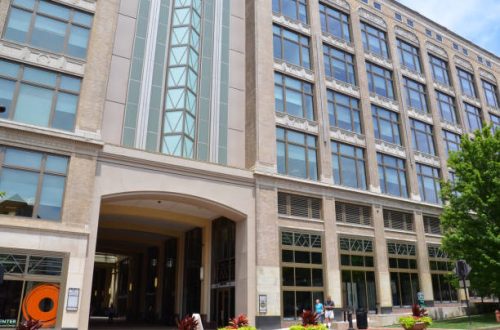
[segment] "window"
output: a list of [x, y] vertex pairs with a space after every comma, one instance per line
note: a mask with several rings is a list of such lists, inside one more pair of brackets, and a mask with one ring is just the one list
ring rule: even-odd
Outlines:
[[320, 11], [320, 16], [322, 31], [330, 34], [342, 40], [349, 42], [351, 41], [350, 31], [349, 24], [349, 16], [346, 14], [330, 7], [324, 5], [320, 3], [319, 5]]
[[453, 42], [453, 47], [455, 50], [459, 50], [459, 45], [458, 44]]
[[374, 258], [373, 241], [368, 238], [339, 237], [342, 283], [342, 292], [343, 306], [350, 306], [356, 309], [362, 308], [366, 310], [375, 311], [377, 298], [374, 271]]
[[456, 124], [458, 123], [457, 119], [455, 101], [453, 97], [443, 93], [436, 91], [437, 97], [437, 103], [440, 111], [441, 117], [442, 120], [449, 123]]
[[283, 112], [296, 117], [305, 118], [309, 120], [314, 120], [313, 92], [313, 88], [312, 84], [287, 76], [283, 75], [279, 73], [275, 73], [275, 108], [277, 112]]
[[401, 145], [400, 131], [399, 126], [399, 115], [396, 113], [374, 105], [372, 105], [372, 114], [374, 129], [375, 138], [391, 143]]
[[361, 22], [361, 28], [364, 50], [371, 53], [381, 56], [385, 58], [389, 58], [389, 56], [386, 38], [386, 33], [363, 22]]
[[380, 181], [380, 185], [382, 193], [398, 196], [404, 197], [408, 197], [408, 193], [406, 177], [405, 160], [395, 157], [379, 153], [377, 153], [378, 169], [379, 177]]
[[443, 37], [439, 34], [436, 34], [436, 40], [440, 42], [444, 41], [443, 40]]
[[491, 62], [488, 60], [486, 60], [486, 64], [488, 68], [489, 66], [491, 69], [492, 65]]
[[447, 62], [431, 55], [429, 55], [432, 72], [434, 80], [437, 82], [447, 86], [451, 86], [449, 76], [448, 66]]
[[468, 50], [465, 48], [462, 49], [464, 55], [468, 56]]
[[307, 24], [308, 20], [307, 13], [307, 7], [306, 0], [273, 0], [272, 4], [273, 8], [273, 12], [278, 13], [293, 19]]
[[352, 85], [356, 85], [355, 73], [354, 64], [354, 56], [348, 53], [336, 49], [326, 45], [323, 46], [324, 58], [325, 72], [326, 76], [333, 78], [340, 81], [348, 83]]
[[278, 173], [313, 180], [317, 180], [318, 176], [317, 169], [317, 152], [316, 137], [314, 136], [278, 127], [276, 131], [277, 135], [277, 159]]
[[417, 72], [421, 73], [421, 67], [419, 53], [419, 49], [412, 45], [401, 40], [397, 39], [397, 45], [400, 57], [401, 64], [410, 69]]
[[412, 28], [414, 27], [414, 21], [410, 19], [407, 19], [407, 25]]
[[93, 20], [93, 16], [84, 12], [49, 1], [41, 0], [13, 0], [9, 16], [7, 22], [4, 36], [6, 39], [26, 44], [53, 52], [65, 54], [73, 57], [82, 58], [86, 58], [90, 30]]
[[483, 89], [484, 91], [486, 100], [488, 105], [495, 108], [499, 108], [498, 96], [497, 91], [497, 87], [494, 85], [486, 81], [482, 80]]
[[450, 152], [454, 152], [460, 150], [460, 142], [461, 138], [460, 135], [451, 132], [446, 130], [442, 130], [442, 134], [445, 147], [448, 156]]
[[324, 291], [323, 268], [323, 260], [322, 237], [318, 234], [312, 234], [301, 232], [282, 231], [281, 234], [281, 284], [283, 299], [283, 317], [286, 319], [298, 319], [304, 309], [312, 310], [316, 299], [323, 301]]
[[416, 245], [414, 244], [388, 242], [387, 245], [388, 249], [389, 267], [391, 283], [391, 287], [393, 306], [410, 306], [416, 302], [417, 293], [419, 290], [419, 283], [417, 263], [416, 252]]
[[403, 76], [404, 85], [406, 93], [406, 98], [408, 106], [413, 109], [418, 111], [428, 113], [427, 99], [424, 85], [416, 82]]
[[440, 176], [439, 169], [429, 166], [417, 163], [417, 173], [419, 185], [419, 190], [422, 200], [428, 202], [437, 204], [441, 202], [439, 194], [440, 194]]
[[393, 85], [392, 72], [388, 70], [370, 63], [366, 61], [366, 66], [368, 78], [369, 88], [370, 91], [379, 95], [387, 98], [394, 99], [394, 90]]
[[321, 199], [317, 198], [286, 193], [282, 192], [278, 192], [278, 213], [283, 215], [300, 217], [316, 219], [321, 219]]
[[468, 72], [461, 69], [457, 68], [458, 75], [462, 91], [463, 94], [468, 96], [471, 97], [476, 98], [476, 92], [475, 90], [473, 81], [474, 79], [472, 74]]
[[273, 40], [274, 58], [282, 60], [288, 63], [303, 67], [310, 70], [309, 38], [276, 25], [273, 25]]
[[382, 7], [380, 3], [376, 2], [374, 2], [374, 5], [373, 3], [375, 9], [380, 10], [382, 10]]
[[337, 127], [360, 134], [362, 133], [359, 104], [359, 100], [349, 96], [328, 90], [327, 92], [329, 120], [331, 126]]
[[336, 217], [336, 221], [341, 222], [360, 225], [373, 226], [372, 214], [370, 206], [359, 205], [342, 202], [335, 202]]
[[412, 137], [412, 141], [413, 149], [428, 154], [435, 155], [435, 150], [433, 138], [433, 131], [432, 126], [423, 122], [410, 118], [410, 122]]
[[74, 129], [81, 79], [67, 75], [40, 69], [31, 66], [0, 60], [0, 104], [6, 105], [6, 111], [0, 114], [0, 118], [9, 119], [15, 121], [34, 125], [71, 131]]
[[441, 302], [440, 303], [457, 301], [458, 297], [457, 293], [450, 281], [450, 274], [452, 273], [454, 266], [450, 261], [446, 253], [440, 249], [440, 247], [436, 245], [428, 245], [428, 250], [430, 269], [432, 281], [434, 301]]
[[467, 119], [469, 128], [469, 131], [473, 132], [474, 131], [482, 128], [481, 110], [478, 108], [469, 104], [464, 102], [464, 106]]
[[54, 155], [14, 148], [2, 147], [0, 150], [0, 162], [1, 166], [0, 181], [0, 191], [5, 192], [5, 196], [0, 203], [0, 214], [5, 214], [15, 216], [27, 217], [46, 220], [60, 220], [65, 186], [68, 163], [68, 157]]
[[425, 29], [426, 35], [430, 37], [432, 37], [432, 31], [429, 29]]
[[362, 0], [362, 2], [366, 3], [367, 4], [368, 4], [368, 0]]
[[400, 13], [396, 12], [395, 13], [395, 19], [399, 21], [402, 21], [402, 15]]
[[412, 213], [407, 213], [399, 211], [384, 209], [383, 212], [384, 223], [384, 227], [387, 228], [406, 231], [414, 231], [414, 222]]
[[499, 129], [500, 129], [500, 117], [490, 113], [490, 117], [492, 124], [492, 130], [495, 131]]
[[439, 218], [428, 216], [424, 216], [423, 219], [424, 223], [424, 227], [425, 233], [438, 235], [442, 235], [441, 227]]
[[334, 180], [335, 184], [337, 184], [362, 189], [366, 189], [365, 159], [364, 154], [364, 150], [361, 148], [337, 142], [331, 142], [332, 154], [332, 161]]
[[481, 56], [477, 55], [477, 58], [480, 63], [483, 63], [483, 58]]

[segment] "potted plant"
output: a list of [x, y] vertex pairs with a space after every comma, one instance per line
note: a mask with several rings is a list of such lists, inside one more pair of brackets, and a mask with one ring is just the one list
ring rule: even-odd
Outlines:
[[222, 328], [219, 328], [219, 330], [239, 329], [240, 330], [256, 330], [256, 328], [252, 326], [249, 325], [249, 321], [247, 316], [245, 314], [241, 314], [236, 317], [231, 319], [230, 319], [229, 323], [226, 327]]
[[198, 326], [198, 322], [194, 317], [187, 315], [182, 319], [183, 320], [178, 321], [177, 326], [178, 326], [178, 330], [196, 330]]
[[412, 315], [408, 316], [400, 317], [399, 319], [399, 323], [404, 329], [409, 330], [421, 330], [425, 329], [432, 324], [432, 319], [428, 316], [427, 311], [415, 303], [412, 307]]
[[308, 310], [304, 310], [302, 314], [301, 315], [302, 324], [295, 325], [290, 327], [289, 329], [292, 330], [325, 330], [327, 329], [325, 325], [318, 322], [319, 318], [318, 314], [312, 311]]

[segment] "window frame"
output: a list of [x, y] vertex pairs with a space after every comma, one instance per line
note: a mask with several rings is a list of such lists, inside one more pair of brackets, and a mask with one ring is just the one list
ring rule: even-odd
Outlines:
[[[391, 299], [395, 294], [399, 295], [398, 299], [399, 299], [400, 304], [396, 304], [393, 300], [393, 306], [408, 306], [403, 304], [403, 293], [401, 279], [401, 274], [408, 274], [410, 281], [410, 289], [412, 293], [418, 291], [420, 285], [419, 280], [418, 263], [416, 243], [400, 242], [392, 240], [388, 240], [387, 243], [388, 259], [389, 271], [390, 275], [396, 274], [398, 280], [397, 285], [397, 293], [393, 292], [391, 287]], [[415, 254], [395, 254], [390, 252], [391, 249], [388, 247], [392, 244], [397, 245], [407, 245], [407, 251], [409, 246], [413, 246]], [[399, 267], [399, 260], [407, 260], [408, 265], [410, 265], [410, 261], [414, 262], [416, 266], [415, 268], [405, 268]], [[390, 259], [395, 259], [397, 263], [397, 268], [391, 267]], [[416, 302], [416, 295], [412, 294], [410, 295], [412, 302], [412, 304]], [[413, 288], [414, 281], [417, 285], [417, 288]], [[392, 275], [390, 280], [392, 283]]]
[[[470, 132], [472, 132], [478, 129], [480, 130], [483, 127], [481, 115], [481, 109], [466, 102], [463, 102], [464, 106], [464, 110], [466, 115], [468, 127]], [[471, 119], [474, 119], [474, 123], [475, 125], [473, 128], [472, 124]]]
[[[348, 144], [333, 140], [330, 141], [331, 147], [332, 169], [332, 173], [334, 180], [334, 184], [345, 186], [357, 189], [367, 190], [367, 182], [366, 159], [366, 153], [364, 149], [360, 147]], [[346, 173], [343, 173], [344, 170], [342, 164], [342, 160], [345, 158], [355, 162], [356, 186], [352, 186], [345, 183], [345, 179]], [[347, 146], [354, 149], [354, 156], [343, 154], [341, 150], [341, 145]], [[337, 182], [336, 168], [338, 168], [338, 175], [339, 179]], [[358, 157], [358, 153], [360, 150], [362, 157]], [[363, 172], [361, 174], [360, 165], [363, 169]], [[336, 144], [336, 148], [334, 147]]]
[[495, 131], [500, 129], [500, 116], [494, 115], [496, 114], [489, 113], [490, 119], [492, 124], [492, 128], [493, 134]]
[[[335, 38], [351, 43], [351, 31], [350, 16], [342, 11], [327, 5], [320, 1], [319, 5], [320, 23], [322, 32], [330, 35]], [[332, 19], [338, 23], [341, 31], [340, 35], [334, 34], [334, 28], [330, 28], [330, 24], [328, 23]], [[332, 15], [334, 12], [337, 16]]]
[[[283, 173], [279, 171], [279, 158], [277, 161], [278, 173], [280, 174], [303, 179], [317, 181], [319, 176], [318, 151], [319, 150], [317, 140], [317, 136], [291, 129], [280, 126], [276, 126], [276, 131], [280, 130], [280, 129], [284, 131], [284, 139], [280, 139], [276, 133], [277, 150], [280, 143], [284, 144], [284, 156], [285, 164], [283, 164], [285, 172]], [[290, 145], [299, 147], [304, 149], [305, 159], [304, 159], [306, 167], [307, 176], [303, 177], [290, 174], [289, 161], [289, 147]], [[290, 142], [288, 138], [288, 132], [292, 132], [304, 135], [304, 144], [299, 144], [294, 142]], [[313, 169], [310, 158], [309, 160], [309, 155], [310, 151], [314, 151], [315, 158], [314, 163], [315, 167]], [[309, 136], [313, 138], [315, 143], [314, 147], [308, 145], [308, 140]], [[277, 151], [277, 157], [280, 155]], [[311, 174], [315, 174], [312, 177]]]
[[[401, 117], [399, 113], [395, 112], [379, 106], [373, 104], [371, 105], [373, 128], [374, 126], [374, 135], [376, 139], [396, 145], [402, 145], [401, 128]], [[384, 139], [380, 132], [383, 131], [381, 122], [386, 125], [390, 125], [392, 134], [392, 140], [388, 140]], [[384, 117], [378, 112], [381, 111], [388, 114], [389, 118]]]
[[[358, 134], [363, 134], [364, 129], [363, 127], [362, 116], [360, 106], [360, 102], [357, 98], [344, 94], [338, 92], [333, 90], [327, 89], [327, 103], [330, 127], [335, 127], [340, 129], [347, 130], [354, 132]], [[348, 107], [350, 115], [350, 119], [351, 129], [347, 129], [343, 127], [340, 127], [339, 123], [338, 106]], [[343, 104], [338, 101], [337, 95], [340, 95], [349, 99], [349, 105]], [[359, 125], [359, 130], [357, 129], [356, 124], [356, 118], [358, 119]], [[354, 102], [357, 106], [352, 106]], [[332, 118], [334, 119], [332, 122]]]
[[[429, 105], [425, 85], [417, 82], [407, 77], [403, 76], [403, 82], [406, 95], [406, 101], [409, 107], [419, 112], [429, 113]], [[418, 93], [419, 103], [421, 104], [414, 104], [412, 97], [410, 96], [415, 94], [413, 93]]]
[[[384, 31], [369, 24], [363, 21], [360, 21], [361, 31], [362, 37], [363, 49], [367, 52], [386, 59], [390, 59], [390, 53], [388, 43], [388, 39], [386, 31]], [[380, 49], [380, 52], [374, 51], [371, 45], [370, 40], [376, 40]]]
[[[416, 163], [416, 168], [418, 184], [420, 197], [421, 197], [422, 201], [435, 204], [441, 204], [442, 202], [440, 196], [441, 187], [440, 183], [441, 179], [440, 169], [435, 167], [420, 163]], [[427, 196], [427, 195], [424, 183], [425, 178], [433, 180], [433, 186], [434, 200], [430, 200], [431, 196]], [[428, 168], [432, 171], [432, 175], [429, 175], [424, 172], [423, 168]]]
[[[370, 92], [388, 99], [395, 100], [395, 92], [394, 83], [393, 72], [380, 66], [379, 66], [367, 61], [366, 64], [366, 69], [369, 87]], [[380, 78], [384, 80], [385, 88], [385, 94], [381, 94], [377, 93], [375, 82], [376, 78]], [[375, 70], [377, 69], [382, 70], [383, 74], [377, 73]]]
[[[455, 125], [458, 124], [458, 116], [457, 109], [454, 97], [442, 92], [436, 90], [436, 99], [440, 113], [441, 120]], [[448, 120], [447, 121], [447, 117], [451, 117], [452, 121]], [[449, 113], [447, 108], [451, 108], [451, 112]], [[447, 104], [447, 107], [442, 106]]]
[[[397, 48], [399, 53], [399, 57], [401, 65], [413, 71], [420, 73], [422, 73], [422, 67], [420, 57], [420, 53], [419, 48], [407, 42], [397, 38], [396, 40], [397, 44]], [[405, 55], [410, 56], [413, 63], [410, 65], [408, 65], [408, 61], [404, 60], [407, 58]]]
[[[432, 155], [436, 155], [436, 149], [434, 139], [434, 131], [432, 125], [418, 120], [413, 118], [409, 118], [412, 138], [412, 146], [414, 151], [418, 151], [423, 153]], [[419, 136], [425, 136], [425, 145], [423, 146], [420, 145], [421, 139], [419, 139]]]
[[[431, 68], [433, 79], [435, 82], [451, 87], [450, 73], [448, 63], [449, 62], [439, 57], [435, 56], [431, 54], [428, 54], [429, 58], [429, 61]], [[444, 78], [444, 81], [439, 78], [435, 73], [439, 70], [439, 72], [441, 72]]]
[[[487, 105], [494, 108], [499, 108], [499, 100], [498, 95], [497, 86], [490, 82], [482, 79], [482, 85]], [[489, 102], [492, 101], [492, 103]]]
[[[325, 71], [325, 75], [330, 78], [355, 86], [357, 85], [356, 68], [355, 60], [353, 54], [349, 53], [326, 44], [323, 44], [323, 55]], [[338, 71], [335, 64], [340, 64], [343, 68], [345, 72], [345, 79], [342, 79], [342, 77], [337, 76]], [[342, 57], [335, 56], [337, 55], [342, 55]]]
[[[427, 244], [427, 250], [433, 290], [434, 301], [437, 301], [441, 303], [445, 303], [456, 302], [458, 299], [457, 289], [456, 291], [449, 283], [442, 283], [441, 278], [445, 275], [451, 274], [454, 266], [450, 262], [450, 260], [446, 254], [441, 249], [439, 245], [433, 244]], [[444, 284], [447, 284], [447, 290], [451, 298], [453, 298], [453, 294], [457, 299], [446, 300], [442, 299], [441, 292], [442, 294], [442, 288]], [[437, 277], [439, 281], [438, 281], [437, 285], [439, 291], [439, 295], [436, 295], [434, 282]], [[438, 263], [447, 265], [447, 270], [439, 269]], [[433, 262], [437, 266], [433, 268]], [[435, 250], [435, 252], [431, 252], [431, 250]]]
[[[465, 70], [458, 67], [457, 68], [457, 74], [462, 94], [471, 97], [475, 99], [477, 98], [477, 90], [474, 81], [474, 75], [471, 73]], [[470, 89], [471, 95], [469, 92]]]
[[[295, 66], [305, 68], [303, 69], [311, 70], [312, 66], [311, 55], [311, 42], [309, 37], [293, 30], [284, 27], [278, 24], [273, 24], [273, 58]], [[288, 60], [286, 55], [285, 57], [285, 42], [293, 43], [299, 50], [299, 63], [294, 63]], [[280, 51], [281, 57], [276, 56], [276, 50], [274, 46], [274, 41], [279, 39]], [[286, 37], [285, 33], [289, 33], [297, 36], [297, 41]], [[304, 54], [306, 48], [307, 50], [307, 54]], [[277, 34], [277, 30], [279, 30], [279, 34]]]
[[[273, 12], [274, 12], [302, 23], [307, 24], [309, 23], [309, 20], [308, 5], [306, 0], [273, 0], [272, 2]], [[283, 13], [284, 2], [290, 3], [294, 3], [295, 5], [296, 17], [291, 17]], [[305, 15], [305, 20], [301, 19], [301, 15], [300, 10], [301, 6], [303, 6]], [[274, 11], [276, 2], [278, 4], [279, 10], [280, 11]]]
[[[442, 135], [443, 143], [445, 147], [445, 150], [448, 156], [449, 156], [450, 151], [453, 152], [460, 150], [461, 136], [462, 135], [443, 129], [442, 131]], [[450, 148], [451, 145], [456, 146], [456, 148]]]
[[[406, 165], [406, 160], [395, 156], [389, 155], [383, 153], [377, 152], [377, 166], [379, 174], [379, 180], [380, 188], [382, 193], [384, 194], [408, 198], [408, 181]], [[394, 195], [389, 192], [387, 176], [386, 172], [388, 169], [396, 171], [398, 183], [399, 195]], [[390, 165], [385, 162], [385, 158], [393, 158], [396, 162], [396, 166]], [[382, 170], [384, 176], [380, 175], [380, 174]], [[404, 181], [402, 180], [404, 177]]]
[[[274, 90], [275, 96], [276, 94], [277, 88], [281, 88], [282, 91], [283, 111], [279, 111], [276, 106], [276, 97], [275, 98], [275, 111], [277, 112], [284, 113], [291, 116], [306, 119], [310, 121], [315, 121], [316, 119], [315, 109], [314, 102], [314, 86], [310, 83], [282, 73], [274, 71]], [[301, 97], [302, 105], [302, 116], [298, 116], [290, 113], [287, 110], [287, 99], [288, 91], [293, 92], [300, 93]], [[300, 90], [288, 85], [287, 82], [288, 79], [298, 82], [300, 85]], [[308, 99], [310, 99], [311, 110], [309, 110], [307, 106], [309, 105]], [[310, 93], [307, 90], [307, 86], [309, 86]], [[281, 82], [277, 82], [280, 78]]]

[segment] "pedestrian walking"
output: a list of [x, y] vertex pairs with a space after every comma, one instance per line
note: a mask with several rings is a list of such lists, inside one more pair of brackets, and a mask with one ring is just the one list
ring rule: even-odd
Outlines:
[[331, 323], [334, 319], [334, 303], [331, 298], [331, 296], [328, 296], [327, 299], [324, 304], [325, 313], [325, 317], [328, 329], [332, 328], [331, 327]]
[[315, 310], [316, 313], [319, 317], [320, 323], [324, 323], [324, 307], [322, 303], [321, 303], [319, 299], [316, 299]]

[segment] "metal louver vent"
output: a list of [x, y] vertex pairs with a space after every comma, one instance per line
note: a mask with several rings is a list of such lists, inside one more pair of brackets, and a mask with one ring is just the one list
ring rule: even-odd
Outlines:
[[434, 234], [441, 235], [442, 233], [439, 218], [424, 216], [423, 221], [424, 219], [424, 224], [425, 232], [430, 234]]
[[410, 231], [414, 231], [413, 214], [396, 211], [392, 210], [388, 210], [384, 209], [383, 211], [384, 223], [384, 227], [399, 230]]
[[372, 220], [371, 209], [369, 206], [365, 206], [352, 204], [341, 202], [336, 202], [336, 218], [338, 222], [342, 222], [363, 225], [372, 226]]
[[279, 192], [278, 195], [278, 213], [281, 214], [300, 217], [317, 219], [321, 219], [321, 199], [291, 194]]

